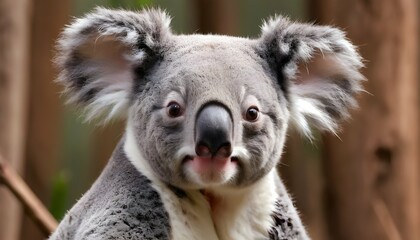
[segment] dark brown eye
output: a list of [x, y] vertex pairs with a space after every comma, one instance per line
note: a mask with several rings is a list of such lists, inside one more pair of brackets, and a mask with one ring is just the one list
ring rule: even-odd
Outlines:
[[246, 110], [245, 119], [248, 121], [253, 122], [257, 120], [259, 116], [259, 112], [258, 108], [253, 106], [253, 107], [248, 108], [247, 112]]
[[175, 118], [181, 116], [182, 112], [182, 108], [181, 107], [178, 103], [174, 102], [170, 102], [167, 107], [167, 113], [169, 117]]

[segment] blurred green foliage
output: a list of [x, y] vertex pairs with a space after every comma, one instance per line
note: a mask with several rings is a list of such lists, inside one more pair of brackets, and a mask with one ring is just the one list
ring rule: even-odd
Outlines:
[[152, 2], [152, 0], [109, 0], [110, 6], [114, 7], [131, 8], [136, 8], [140, 7], [149, 6]]
[[61, 219], [64, 215], [67, 209], [68, 196], [69, 190], [69, 179], [68, 175], [65, 171], [61, 171], [58, 175], [53, 178], [52, 183], [52, 190], [51, 201], [49, 209], [53, 216], [57, 219]]

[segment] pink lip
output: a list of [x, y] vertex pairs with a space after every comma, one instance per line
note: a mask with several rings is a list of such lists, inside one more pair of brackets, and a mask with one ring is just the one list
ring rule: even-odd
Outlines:
[[196, 172], [200, 174], [212, 172], [222, 172], [226, 171], [228, 167], [232, 164], [236, 165], [238, 159], [229, 157], [226, 158], [224, 157], [219, 157], [217, 156], [212, 158], [208, 157], [204, 157], [194, 156], [196, 157], [191, 157], [186, 160], [190, 162], [190, 163], [192, 167]]

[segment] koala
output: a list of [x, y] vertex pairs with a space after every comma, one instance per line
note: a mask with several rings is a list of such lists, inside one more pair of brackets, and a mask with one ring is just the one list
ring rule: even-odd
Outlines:
[[348, 117], [350, 109], [358, 106], [354, 96], [362, 90], [362, 59], [341, 30], [327, 26], [296, 23], [278, 15], [264, 22], [260, 36], [255, 39], [217, 35], [176, 35], [170, 28], [170, 18], [163, 10], [149, 9], [136, 12], [98, 8], [67, 26], [58, 41], [56, 62], [60, 71], [58, 82], [63, 85], [70, 101], [83, 109], [87, 120], [97, 120], [103, 123], [118, 118], [126, 119], [125, 133], [104, 170], [92, 186], [66, 215], [49, 239], [170, 239], [174, 240], [293, 239], [305, 240], [309, 237], [276, 169], [282, 155], [286, 134], [289, 128], [295, 128], [310, 139], [313, 128], [336, 133], [339, 129], [339, 121]]

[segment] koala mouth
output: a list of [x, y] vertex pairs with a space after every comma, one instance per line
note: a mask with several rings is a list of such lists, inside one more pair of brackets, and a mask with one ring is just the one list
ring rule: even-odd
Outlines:
[[222, 171], [230, 164], [235, 164], [238, 160], [237, 158], [225, 157], [212, 157], [214, 158], [207, 157], [203, 157], [195, 156], [197, 157], [190, 158], [189, 161], [192, 161], [193, 166], [197, 172], [201, 172], [211, 170]]
[[194, 182], [205, 185], [216, 185], [225, 183], [228, 181], [237, 173], [239, 160], [237, 157], [222, 157], [218, 156], [212, 157], [190, 156], [186, 156], [184, 159], [183, 164], [190, 177]]

